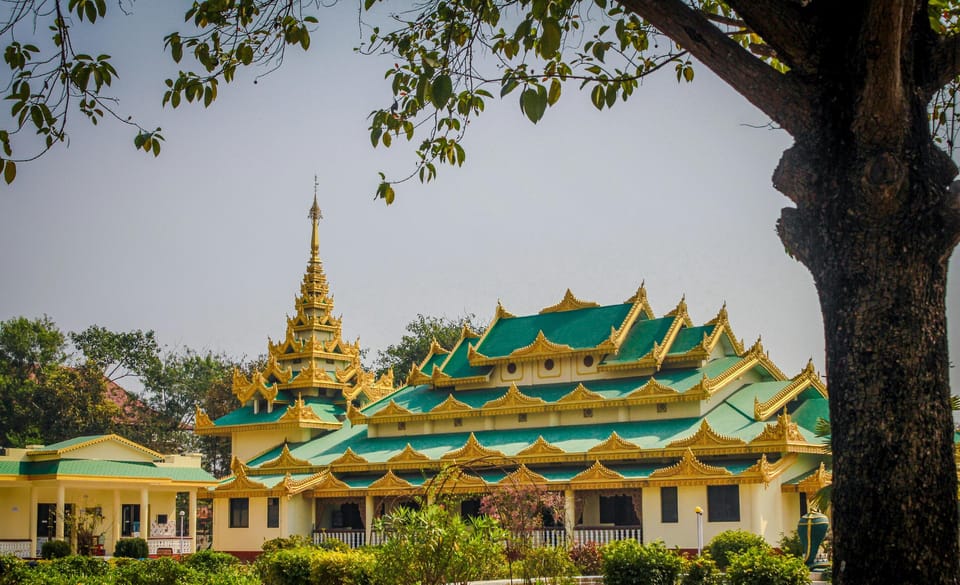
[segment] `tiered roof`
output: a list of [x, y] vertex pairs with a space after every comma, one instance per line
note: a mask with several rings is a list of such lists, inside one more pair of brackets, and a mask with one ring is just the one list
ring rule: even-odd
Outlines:
[[816, 473], [824, 448], [814, 432], [817, 418], [828, 418], [827, 390], [811, 364], [794, 376], [786, 376], [770, 359], [759, 340], [748, 349], [733, 335], [724, 306], [711, 321], [694, 326], [683, 299], [663, 317], [654, 316], [643, 285], [624, 303], [603, 306], [577, 298], [568, 290], [560, 302], [532, 315], [514, 316], [498, 304], [492, 321], [481, 336], [465, 327], [457, 343], [449, 350], [434, 343], [427, 357], [409, 372], [405, 388], [358, 408], [347, 404], [347, 419], [337, 431], [302, 443], [277, 445], [246, 461], [234, 462], [234, 476], [217, 489], [222, 497], [250, 491], [254, 481], [262, 492], [293, 494], [307, 492], [317, 497], [414, 493], [453, 465], [463, 472], [445, 487], [468, 492], [499, 482], [533, 481], [554, 489], [595, 489], [691, 484], [768, 483], [779, 476], [784, 491], [797, 490], [802, 482], [829, 481]]
[[204, 435], [228, 435], [237, 431], [295, 428], [328, 431], [341, 428], [349, 402], [362, 405], [374, 402], [396, 390], [392, 371], [378, 378], [363, 369], [360, 363], [359, 340], [351, 343], [342, 339], [342, 319], [332, 315], [334, 303], [319, 254], [319, 221], [322, 217], [315, 195], [308, 217], [312, 220], [311, 253], [298, 295], [294, 302], [295, 315], [287, 318], [285, 337], [276, 343], [268, 339], [268, 359], [265, 367], [248, 376], [238, 370], [234, 370], [232, 390], [241, 407], [213, 422], [198, 406], [196, 417], [196, 433]]

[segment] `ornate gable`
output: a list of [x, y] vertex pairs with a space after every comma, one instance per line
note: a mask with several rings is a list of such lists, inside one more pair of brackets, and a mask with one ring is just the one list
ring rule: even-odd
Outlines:
[[587, 452], [593, 454], [597, 454], [601, 453], [606, 454], [624, 452], [629, 452], [636, 453], [640, 451], [640, 447], [633, 443], [622, 439], [614, 430], [609, 437], [603, 442], [589, 449]]
[[531, 457], [557, 455], [565, 454], [566, 452], [562, 449], [548, 442], [540, 435], [535, 442], [517, 453], [517, 456], [524, 457]]
[[689, 447], [704, 448], [734, 446], [741, 446], [747, 444], [742, 439], [721, 435], [713, 430], [708, 421], [704, 419], [695, 434], [689, 437], [673, 441], [666, 446], [669, 448], [691, 448]]
[[421, 463], [430, 461], [430, 457], [414, 449], [409, 442], [407, 443], [405, 448], [399, 453], [389, 458], [387, 462], [394, 463]]
[[558, 312], [572, 311], [587, 308], [599, 307], [600, 305], [595, 302], [581, 300], [574, 296], [569, 287], [560, 302], [554, 305], [542, 309], [538, 314], [544, 314]]
[[505, 394], [499, 398], [489, 401], [483, 405], [482, 409], [505, 408], [519, 408], [546, 405], [546, 402], [542, 398], [527, 396], [520, 391], [516, 384], [511, 384]]
[[311, 465], [309, 461], [297, 458], [292, 455], [287, 444], [284, 442], [280, 455], [276, 458], [260, 465], [258, 469], [278, 469], [299, 468], [308, 467]]
[[597, 459], [592, 466], [572, 478], [570, 483], [592, 483], [608, 481], [621, 481], [625, 479], [623, 475], [612, 470], [606, 467]]
[[571, 392], [558, 399], [556, 403], [565, 403], [589, 401], [603, 401], [603, 396], [586, 388], [581, 382]]
[[671, 466], [655, 470], [650, 476], [651, 479], [662, 479], [666, 478], [677, 479], [682, 479], [693, 478], [698, 479], [714, 477], [721, 477], [732, 476], [731, 472], [724, 468], [708, 465], [703, 463], [694, 455], [692, 450], [688, 448], [680, 460], [675, 464]]
[[475, 437], [474, 433], [470, 433], [467, 442], [459, 449], [446, 453], [440, 457], [444, 460], [454, 460], [458, 459], [469, 460], [497, 458], [505, 458], [505, 454], [500, 451], [489, 449], [482, 446]]

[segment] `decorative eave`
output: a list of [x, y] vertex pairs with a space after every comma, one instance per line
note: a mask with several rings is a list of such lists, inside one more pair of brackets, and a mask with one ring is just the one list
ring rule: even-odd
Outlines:
[[307, 491], [323, 481], [328, 474], [328, 470], [321, 470], [313, 475], [298, 481], [289, 477], [285, 478], [283, 484], [287, 494], [291, 496]]
[[681, 393], [674, 389], [661, 383], [655, 379], [651, 377], [645, 384], [629, 393], [626, 398], [631, 399], [650, 399], [647, 401], [664, 401], [668, 399], [675, 399], [681, 396]]
[[621, 487], [625, 479], [623, 475], [612, 470], [606, 467], [597, 459], [592, 466], [571, 478], [570, 483], [571, 487], [583, 490], [590, 489], [594, 490], [615, 487]]
[[822, 489], [832, 483], [832, 472], [827, 469], [824, 462], [820, 462], [819, 467], [810, 475], [796, 484], [781, 484], [781, 492], [793, 493], [796, 492], [807, 494], [808, 498], [813, 496]]
[[253, 398], [258, 392], [268, 400], [274, 400], [279, 389], [276, 384], [268, 386], [265, 378], [261, 372], [255, 371], [249, 380], [236, 367], [233, 372], [232, 385], [232, 392], [242, 404]]
[[557, 402], [559, 404], [574, 403], [603, 401], [604, 399], [602, 395], [588, 389], [580, 382], [572, 391], [560, 398]]
[[[673, 318], [671, 324], [661, 341], [654, 341], [652, 349], [644, 355], [630, 362], [611, 363], [598, 365], [598, 371], [615, 371], [643, 369], [659, 370], [669, 350], [680, 330], [684, 327], [690, 327], [692, 323], [687, 312], [685, 300], [681, 299], [676, 308], [664, 316]], [[618, 349], [628, 332], [624, 332], [623, 338], [617, 345]]]
[[396, 476], [392, 470], [388, 470], [386, 474], [369, 485], [367, 489], [367, 493], [373, 495], [394, 495], [421, 490], [409, 482]]
[[310, 462], [293, 456], [290, 451], [288, 445], [284, 442], [280, 455], [276, 458], [262, 464], [257, 468], [260, 470], [287, 470], [307, 468], [311, 466]]
[[528, 469], [522, 462], [517, 469], [507, 475], [497, 483], [497, 485], [508, 486], [537, 485], [542, 485], [548, 483], [547, 478]]
[[208, 434], [206, 431], [214, 429], [216, 425], [206, 412], [197, 404], [195, 407], [195, 411], [194, 432], [197, 434]]
[[303, 311], [303, 306], [296, 306], [297, 312], [293, 317], [287, 317], [287, 328], [299, 333], [310, 331], [321, 331], [337, 335], [341, 332], [341, 325], [339, 321], [332, 320], [329, 314], [325, 313], [321, 315], [309, 316]]
[[[406, 378], [406, 384], [413, 386], [422, 385], [431, 383], [432, 379], [430, 375], [424, 374], [417, 365], [413, 365], [410, 370]], [[435, 365], [433, 369], [437, 369]]]
[[815, 371], [811, 360], [800, 374], [794, 377], [789, 384], [768, 400], [761, 403], [755, 397], [754, 416], [757, 421], [765, 420], [774, 413], [780, 410], [799, 393], [810, 387], [815, 388], [824, 398], [828, 398], [827, 390]]
[[587, 453], [593, 456], [602, 455], [604, 459], [617, 458], [622, 458], [630, 456], [635, 456], [641, 449], [639, 446], [622, 438], [614, 430], [607, 439], [599, 444], [587, 450]]
[[495, 409], [499, 410], [506, 409], [521, 409], [538, 406], [543, 406], [547, 404], [542, 398], [528, 396], [522, 393], [516, 384], [512, 383], [504, 395], [499, 398], [489, 401], [483, 405], [482, 409]]
[[763, 483], [764, 486], [768, 486], [771, 481], [780, 475], [797, 461], [797, 455], [791, 454], [779, 458], [776, 462], [771, 464], [767, 459], [766, 454], [762, 454], [760, 459], [757, 463], [736, 475], [745, 483], [751, 480], [758, 483]]
[[673, 441], [667, 445], [667, 448], [695, 448], [698, 450], [720, 447], [741, 446], [746, 445], [746, 442], [741, 439], [722, 435], [714, 431], [707, 420], [703, 419], [700, 426], [696, 432], [689, 437]]
[[116, 442], [146, 455], [156, 461], [163, 461], [164, 455], [116, 434], [106, 434], [98, 436], [86, 440], [58, 448], [47, 448], [31, 450], [27, 452], [27, 457], [32, 458], [51, 455], [61, 456], [67, 453], [80, 449], [108, 442]]
[[788, 450], [796, 452], [824, 453], [824, 445], [816, 445], [809, 443], [801, 433], [797, 424], [792, 421], [790, 416], [785, 410], [776, 417], [776, 423], [767, 423], [762, 431], [749, 442], [750, 446], [763, 447], [774, 447], [780, 450]]
[[284, 368], [280, 366], [275, 356], [271, 354], [268, 358], [267, 364], [262, 373], [263, 378], [268, 381], [271, 376], [279, 383], [285, 383], [289, 381], [292, 375], [292, 368]]
[[671, 466], [655, 470], [649, 476], [649, 480], [668, 480], [671, 485], [699, 485], [710, 479], [732, 479], [733, 475], [730, 471], [724, 468], [708, 465], [697, 459], [692, 450], [688, 448], [678, 462]]
[[625, 301], [625, 303], [632, 303], [632, 307], [618, 328], [612, 329], [609, 341], [613, 352], [619, 350], [628, 333], [632, 327], [641, 316], [648, 320], [654, 318], [653, 312], [647, 300], [647, 295], [644, 284], [642, 282], [636, 293], [630, 298]]
[[388, 417], [405, 416], [410, 416], [414, 414], [411, 411], [398, 405], [392, 398], [389, 402], [385, 408], [383, 408], [367, 418], [379, 423], [379, 419], [383, 419]]
[[[540, 435], [536, 441], [529, 446], [519, 451], [516, 456], [519, 458], [535, 458], [539, 461], [546, 461], [553, 458], [559, 462], [566, 453], [563, 449], [548, 442]], [[561, 459], [557, 459], [556, 456], [561, 456]]]
[[358, 455], [349, 447], [347, 447], [346, 451], [339, 457], [330, 462], [330, 466], [338, 468], [342, 467], [351, 466], [364, 465], [368, 464], [368, 460]]
[[448, 397], [442, 402], [433, 407], [428, 413], [435, 415], [446, 414], [458, 415], [475, 410], [472, 407], [463, 402], [456, 399], [452, 394], [448, 394]]
[[340, 428], [343, 424], [324, 421], [308, 406], [304, 402], [301, 394], [294, 403], [288, 407], [286, 412], [277, 420], [277, 424], [293, 424], [298, 427], [303, 428], [314, 428], [334, 430]]
[[307, 495], [319, 498], [342, 497], [348, 497], [352, 494], [350, 486], [338, 478], [331, 472], [325, 472], [312, 487], [313, 488], [307, 491]]
[[410, 443], [407, 443], [406, 447], [399, 453], [387, 459], [389, 463], [400, 464], [414, 463], [419, 464], [430, 462], [430, 457], [415, 450]]
[[[247, 472], [248, 468], [238, 459], [235, 456], [231, 464], [231, 469], [233, 473], [233, 479], [214, 488], [214, 497], [227, 497], [236, 496], [238, 492], [247, 493], [261, 493], [268, 490], [267, 486], [262, 483], [253, 481], [248, 478]], [[223, 496], [224, 492], [228, 495]]]
[[488, 460], [491, 462], [502, 460], [506, 458], [505, 454], [500, 451], [486, 448], [481, 445], [476, 438], [474, 433], [470, 433], [469, 437], [463, 447], [446, 453], [441, 456], [441, 460], [458, 460], [467, 461]]
[[560, 302], [542, 309], [538, 314], [546, 314], [550, 313], [572, 311], [587, 308], [599, 307], [599, 303], [588, 301], [584, 301], [575, 297], [569, 288], [568, 288]]
[[655, 318], [654, 313], [647, 300], [647, 292], [645, 288], [645, 282], [642, 282], [640, 286], [633, 296], [625, 300], [624, 303], [631, 303], [635, 305], [639, 305], [641, 312], [647, 319], [651, 319]]

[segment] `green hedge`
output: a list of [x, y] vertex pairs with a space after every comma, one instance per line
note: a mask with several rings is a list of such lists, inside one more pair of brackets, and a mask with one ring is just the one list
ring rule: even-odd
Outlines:
[[682, 567], [682, 560], [680, 556], [667, 548], [660, 540], [643, 546], [633, 539], [613, 542], [601, 548], [604, 581], [605, 585], [674, 585], [680, 574]]
[[789, 555], [779, 555], [766, 548], [757, 547], [732, 556], [726, 573], [730, 585], [806, 585], [810, 583], [809, 569], [800, 558]]
[[122, 538], [116, 544], [114, 555], [116, 557], [121, 557], [139, 559], [146, 559], [149, 555], [149, 549], [146, 540], [142, 538]]
[[715, 561], [721, 570], [726, 570], [732, 556], [754, 548], [766, 550], [770, 547], [762, 537], [753, 533], [741, 530], [729, 530], [720, 533], [708, 543], [706, 550]]
[[71, 554], [71, 548], [69, 542], [62, 540], [50, 540], [43, 543], [41, 547], [41, 557], [44, 559], [52, 559], [66, 557]]
[[314, 547], [303, 548], [279, 549], [261, 556], [256, 563], [257, 571], [264, 585], [371, 585], [376, 564], [376, 555], [369, 551], [356, 550], [344, 551], [326, 550]]

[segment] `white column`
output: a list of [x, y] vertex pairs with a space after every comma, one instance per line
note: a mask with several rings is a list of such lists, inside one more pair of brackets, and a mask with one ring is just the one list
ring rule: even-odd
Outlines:
[[149, 492], [147, 488], [141, 488], [140, 495], [141, 504], [140, 513], [140, 536], [145, 539], [149, 539], [150, 535], [149, 531], [150, 527], [149, 504]]
[[572, 542], [573, 540], [576, 520], [575, 507], [575, 494], [573, 489], [566, 489], [564, 492], [564, 525], [568, 538]]
[[37, 535], [39, 522], [38, 511], [38, 490], [31, 485], [30, 490], [30, 508], [29, 512], [30, 524], [30, 530], [29, 534], [30, 542], [30, 556], [34, 556], [38, 555], [37, 546]]
[[57, 487], [56, 516], [56, 531], [55, 535], [57, 539], [62, 540], [64, 537], [64, 526], [66, 521], [65, 514], [65, 486], [60, 482]]
[[375, 511], [375, 507], [374, 496], [367, 494], [365, 497], [365, 517], [366, 521], [365, 526], [365, 543], [369, 544], [372, 540], [374, 515]]
[[113, 489], [113, 511], [112, 515], [113, 521], [113, 536], [111, 546], [115, 549], [117, 542], [120, 540], [122, 532], [122, 509], [119, 489]]
[[197, 548], [197, 492], [195, 487], [189, 491], [188, 503], [189, 525], [189, 532], [191, 545], [189, 549], [192, 552], [196, 552]]
[[288, 528], [288, 523], [287, 519], [288, 513], [288, 504], [289, 498], [285, 496], [281, 496], [278, 498], [279, 508], [278, 512], [279, 516], [279, 521], [280, 537], [286, 538], [290, 536]]

